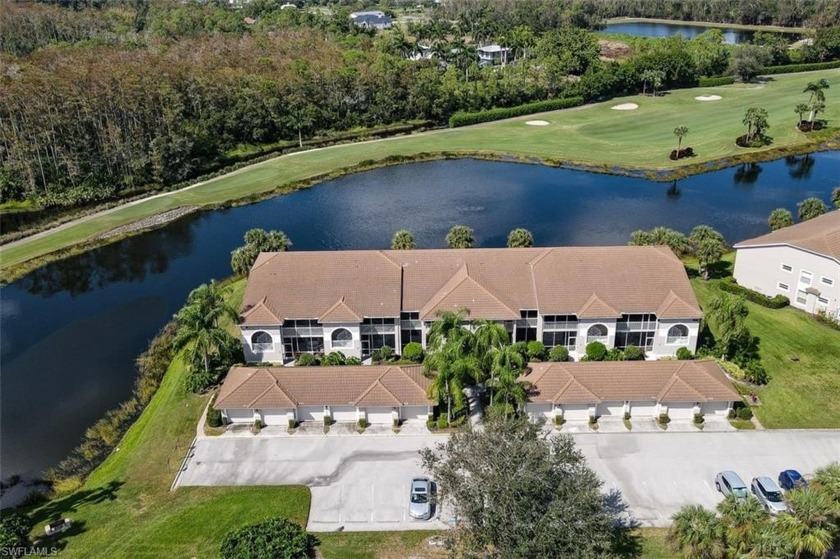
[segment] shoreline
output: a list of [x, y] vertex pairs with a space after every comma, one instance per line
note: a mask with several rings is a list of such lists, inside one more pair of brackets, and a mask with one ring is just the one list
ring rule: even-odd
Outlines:
[[605, 25], [628, 23], [644, 23], [687, 26], [751, 31], [760, 31], [789, 34], [808, 34], [817, 31], [813, 28], [801, 27], [794, 27], [772, 26], [745, 24], [689, 21], [685, 20], [674, 20], [659, 18], [629, 17], [618, 17], [605, 19]]

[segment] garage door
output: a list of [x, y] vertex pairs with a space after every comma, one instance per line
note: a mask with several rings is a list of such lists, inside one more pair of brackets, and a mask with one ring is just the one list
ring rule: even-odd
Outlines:
[[693, 419], [694, 413], [694, 403], [676, 403], [668, 405], [668, 415], [670, 419]]
[[393, 421], [393, 408], [389, 407], [386, 408], [382, 407], [377, 407], [375, 408], [367, 408], [365, 409], [367, 421], [371, 424], [391, 424]]
[[425, 421], [430, 414], [429, 407], [427, 406], [403, 406], [400, 411], [401, 417], [404, 420], [416, 420], [414, 419]]
[[633, 418], [655, 418], [657, 414], [657, 404], [653, 402], [630, 402], [630, 413]]
[[324, 406], [302, 406], [297, 409], [298, 415], [298, 421], [315, 421], [322, 422], [323, 420]]
[[553, 404], [526, 404], [525, 409], [528, 415], [532, 420], [543, 419], [547, 419], [549, 420], [553, 418]]
[[267, 409], [261, 410], [262, 414], [262, 420], [265, 425], [287, 425], [288, 421], [288, 413], [292, 410], [284, 409]]
[[725, 402], [713, 402], [711, 403], [705, 403], [701, 405], [701, 409], [703, 414], [708, 415], [714, 415], [727, 416], [729, 408], [729, 403]]
[[229, 421], [233, 423], [253, 423], [254, 419], [254, 411], [250, 409], [227, 409], [226, 412]]
[[567, 421], [578, 421], [576, 420], [588, 421], [589, 417], [589, 405], [573, 404], [568, 404], [566, 405], [562, 405], [563, 413], [563, 418]]
[[624, 411], [624, 401], [620, 402], [606, 402], [598, 405], [597, 410], [597, 414], [600, 416], [606, 416], [623, 417]]
[[333, 420], [339, 422], [353, 422], [357, 421], [357, 412], [355, 407], [347, 406], [332, 406], [331, 411], [333, 416]]

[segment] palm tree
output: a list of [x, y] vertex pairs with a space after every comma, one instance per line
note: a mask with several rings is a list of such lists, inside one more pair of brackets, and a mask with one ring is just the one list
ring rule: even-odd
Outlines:
[[772, 211], [768, 219], [768, 224], [771, 230], [776, 230], [793, 225], [793, 217], [790, 211], [784, 208], [777, 208]]
[[678, 156], [681, 149], [681, 142], [684, 137], [689, 133], [689, 128], [685, 126], [679, 126], [674, 129], [673, 133], [678, 137], [678, 148], [677, 152]]
[[482, 378], [481, 368], [476, 358], [463, 353], [463, 346], [455, 339], [448, 342], [442, 347], [428, 355], [424, 363], [424, 369], [427, 374], [435, 374], [428, 390], [429, 397], [437, 399], [447, 405], [447, 421], [452, 422], [452, 405], [462, 406], [464, 402], [463, 390], [469, 380], [475, 381]]
[[507, 241], [507, 248], [528, 248], [534, 246], [534, 237], [529, 230], [522, 228], [516, 228], [510, 232]]
[[437, 319], [431, 324], [427, 337], [427, 346], [431, 352], [443, 347], [449, 340], [458, 339], [471, 338], [471, 333], [462, 324], [470, 313], [469, 309], [463, 308], [456, 311], [437, 311], [436, 315]]
[[815, 197], [809, 197], [798, 204], [798, 214], [800, 221], [806, 221], [822, 215], [828, 211], [828, 209], [823, 201]]
[[792, 554], [790, 545], [783, 535], [776, 530], [774, 525], [768, 523], [757, 533], [750, 549], [737, 556], [737, 559], [789, 559]]
[[469, 227], [462, 225], [455, 225], [450, 230], [446, 237], [446, 243], [449, 248], [471, 248], [475, 245], [474, 231]]
[[768, 114], [765, 108], [752, 107], [747, 109], [742, 123], [748, 127], [747, 144], [757, 137], [759, 138], [763, 136], [763, 132], [769, 128], [768, 119]]
[[723, 236], [718, 232], [709, 226], [705, 225], [701, 225], [695, 227], [691, 232], [688, 239], [692, 246], [693, 252], [698, 261], [700, 270], [705, 280], [709, 279], [710, 265], [718, 261], [726, 251], [726, 245]]
[[831, 198], [832, 202], [835, 206], [836, 208], [840, 209], [840, 187], [835, 187], [832, 191]]
[[733, 495], [729, 495], [716, 507], [721, 516], [721, 520], [724, 527], [726, 545], [731, 556], [737, 557], [748, 552], [755, 546], [755, 542], [759, 535], [769, 524], [769, 516], [759, 501], [755, 497], [751, 497], [741, 502]]
[[819, 469], [815, 472], [814, 483], [821, 489], [829, 494], [835, 501], [840, 502], [840, 462], [834, 462], [824, 467]]
[[483, 362], [485, 362], [491, 358], [493, 351], [509, 345], [510, 341], [510, 337], [504, 324], [484, 319], [477, 319], [472, 323], [475, 328], [474, 335], [474, 352], [477, 358]]
[[488, 380], [486, 384], [495, 392], [492, 398], [495, 403], [504, 404], [505, 413], [505, 417], [508, 418], [508, 406], [512, 404], [518, 411], [527, 400], [528, 394], [532, 387], [531, 383], [519, 379], [519, 371], [510, 370], [503, 371], [497, 376]]
[[178, 330], [173, 340], [173, 346], [176, 351], [187, 348], [190, 363], [203, 362], [204, 372], [210, 374], [210, 356], [229, 343], [232, 337], [228, 331], [219, 325], [222, 318], [235, 319], [237, 314], [223, 299], [218, 284], [212, 283], [208, 285], [203, 285], [196, 289], [189, 295], [187, 305], [180, 310], [176, 317], [179, 324]]
[[683, 553], [684, 557], [692, 559], [723, 559], [725, 555], [725, 547], [723, 539], [723, 526], [713, 511], [709, 511], [698, 505], [684, 506], [673, 518], [673, 523], [666, 539], [672, 548]]
[[278, 252], [287, 251], [292, 244], [291, 240], [281, 231], [266, 231], [262, 229], [255, 228], [247, 231], [244, 236], [245, 244], [231, 252], [231, 267], [234, 272], [239, 275], [247, 275], [259, 255], [260, 252]]
[[808, 104], [802, 103], [798, 103], [794, 109], [794, 111], [798, 116], [798, 122], [797, 127], [801, 127], [803, 119], [803, 114], [808, 112], [809, 108]]
[[[508, 372], [513, 372], [518, 376], [525, 369], [526, 363], [526, 359], [521, 349], [521, 345], [515, 345], [507, 344], [500, 347], [492, 348], [488, 354], [490, 376], [490, 380], [493, 381]], [[490, 397], [493, 401], [493, 384], [489, 382], [488, 384], [491, 389]]]
[[812, 125], [815, 116], [814, 109], [816, 103], [824, 103], [825, 99], [825, 95], [824, 90], [829, 89], [829, 82], [824, 77], [816, 82], [809, 82], [803, 91], [803, 93], [810, 93], [808, 104], [811, 111], [809, 117], [809, 121]]
[[790, 512], [780, 513], [777, 520], [777, 526], [780, 532], [790, 544], [797, 559], [804, 553], [808, 553], [817, 557], [823, 556], [833, 545], [833, 536], [837, 528], [836, 519], [839, 514], [838, 505], [827, 493], [813, 487], [807, 487], [788, 492], [787, 497], [791, 508]]
[[409, 250], [415, 248], [415, 239], [411, 232], [407, 230], [399, 230], [394, 235], [392, 239], [391, 246], [391, 250]]

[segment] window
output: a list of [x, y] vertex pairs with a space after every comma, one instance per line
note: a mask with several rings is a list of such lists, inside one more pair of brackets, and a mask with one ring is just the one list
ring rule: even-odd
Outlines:
[[807, 285], [811, 285], [812, 277], [812, 273], [804, 270], [802, 270], [800, 276], [799, 280], [801, 284]]
[[402, 350], [404, 351], [406, 345], [412, 342], [422, 343], [422, 334], [421, 330], [417, 329], [402, 329], [401, 332], [401, 340]]
[[258, 352], [273, 351], [274, 349], [273, 339], [271, 335], [263, 331], [258, 331], [251, 335], [251, 345], [253, 351]]
[[780, 281], [777, 285], [778, 289], [785, 292], [789, 291], [789, 285], [781, 282]]
[[577, 316], [573, 315], [545, 315], [543, 318], [543, 323], [544, 329], [559, 330], [577, 330], [578, 326]]
[[786, 272], [788, 273], [792, 273], [792, 266], [785, 264], [781, 264], [781, 269]]
[[564, 346], [570, 350], [575, 350], [577, 333], [576, 331], [547, 331], [543, 333], [543, 343], [546, 347], [551, 348], [557, 346]]
[[415, 311], [413, 312], [401, 312], [400, 315], [400, 319], [403, 320], [419, 320], [419, 311]]
[[824, 305], [828, 305], [829, 301], [827, 298], [822, 297], [818, 297], [818, 303]]
[[340, 328], [333, 331], [331, 337], [332, 343], [332, 347], [335, 348], [339, 347], [342, 348], [349, 348], [353, 346], [353, 341], [352, 334], [348, 329]]
[[796, 303], [800, 305], [805, 305], [807, 301], [807, 295], [805, 291], [797, 291], [796, 298]]
[[536, 310], [521, 310], [520, 313], [522, 318], [537, 318], [538, 316], [538, 311]]
[[608, 337], [608, 330], [606, 326], [602, 324], [597, 324], [590, 327], [587, 332], [587, 344], [597, 341], [606, 344]]
[[826, 277], [822, 276], [824, 277], [821, 277], [821, 283], [828, 286], [833, 286], [834, 284], [834, 280], [830, 278]]
[[667, 344], [671, 345], [678, 344], [683, 345], [688, 343], [689, 339], [687, 326], [683, 325], [675, 325], [670, 327], [667, 333]]

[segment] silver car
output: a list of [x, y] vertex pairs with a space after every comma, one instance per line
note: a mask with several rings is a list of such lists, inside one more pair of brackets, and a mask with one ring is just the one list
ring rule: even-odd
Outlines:
[[749, 495], [747, 487], [741, 478], [733, 471], [723, 471], [718, 473], [715, 479], [715, 488], [725, 496], [734, 495], [738, 501], [746, 499]]
[[425, 477], [416, 477], [411, 480], [409, 504], [409, 514], [412, 518], [424, 520], [430, 519], [432, 515], [433, 491], [433, 485], [429, 478]]
[[789, 510], [788, 506], [784, 501], [782, 497], [782, 491], [778, 486], [771, 478], [762, 476], [753, 478], [751, 485], [751, 489], [753, 493], [762, 504], [769, 514], [774, 515]]

